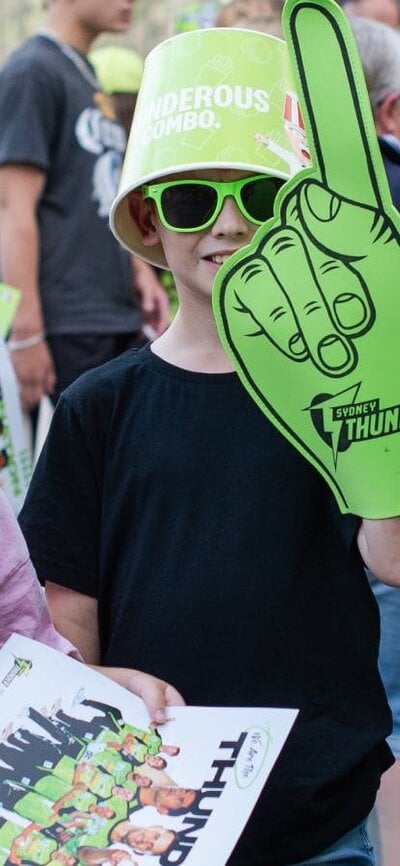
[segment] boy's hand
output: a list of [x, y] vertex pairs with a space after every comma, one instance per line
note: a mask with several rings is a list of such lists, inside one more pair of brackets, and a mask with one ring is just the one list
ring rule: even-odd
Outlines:
[[330, 485], [342, 511], [350, 511], [368, 517], [389, 517], [400, 513], [400, 394], [397, 383], [400, 354], [399, 236], [400, 221], [391, 199], [379, 151], [357, 50], [345, 16], [333, 0], [287, 0], [284, 16], [286, 34], [292, 52], [313, 160], [313, 169], [301, 172], [283, 187], [277, 201], [275, 217], [258, 231], [249, 247], [232, 256], [218, 274], [215, 286], [214, 306], [221, 337], [248, 391], [265, 414], [318, 469]]
[[171, 706], [184, 705], [185, 701], [178, 691], [170, 684], [149, 674], [134, 670], [130, 672], [127, 688], [142, 698], [146, 705], [152, 722], [159, 724], [165, 723], [168, 719], [167, 708]]
[[152, 722], [156, 723], [157, 725], [162, 724], [168, 720], [168, 716], [167, 707], [172, 706], [185, 705], [185, 701], [180, 694], [173, 686], [162, 680], [156, 677], [137, 670], [126, 668], [117, 668], [97, 666], [92, 666], [96, 670], [104, 675], [108, 676], [120, 685], [132, 692], [142, 699], [146, 705]]

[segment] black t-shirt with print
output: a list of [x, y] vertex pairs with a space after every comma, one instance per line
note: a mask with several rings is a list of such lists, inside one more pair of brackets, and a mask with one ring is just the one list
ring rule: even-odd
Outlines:
[[390, 730], [390, 716], [376, 665], [379, 630], [377, 608], [354, 544], [355, 520], [340, 517], [323, 480], [266, 419], [244, 390], [236, 374], [207, 374], [186, 372], [158, 359], [149, 348], [128, 353], [82, 378], [64, 393], [56, 410], [52, 430], [37, 467], [20, 520], [40, 577], [98, 599], [103, 664], [139, 668], [174, 683], [189, 704], [299, 707], [300, 714], [235, 851], [235, 862], [248, 866], [285, 866], [326, 848], [365, 817], [372, 806], [381, 773], [392, 761], [384, 740]]

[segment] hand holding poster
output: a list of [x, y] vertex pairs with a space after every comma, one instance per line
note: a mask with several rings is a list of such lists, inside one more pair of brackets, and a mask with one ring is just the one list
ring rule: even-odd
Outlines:
[[34, 641], [13, 634], [0, 653], [0, 863], [84, 866], [97, 863], [151, 866], [205, 865], [223, 866], [241, 832], [296, 717], [296, 709], [178, 707], [170, 708], [171, 720], [158, 729], [151, 725], [144, 704], [129, 692], [80, 663]]
[[399, 239], [400, 220], [391, 199], [379, 150], [361, 65], [350, 26], [340, 7], [332, 0], [287, 0], [284, 11], [284, 25], [314, 167], [302, 171], [284, 185], [276, 201], [274, 218], [259, 229], [249, 246], [232, 257], [219, 272], [215, 285], [214, 308], [222, 340], [244, 384], [263, 412], [322, 474], [333, 490], [341, 510], [372, 518], [396, 516], [400, 510], [400, 400], [397, 382], [400, 311], [398, 299]]

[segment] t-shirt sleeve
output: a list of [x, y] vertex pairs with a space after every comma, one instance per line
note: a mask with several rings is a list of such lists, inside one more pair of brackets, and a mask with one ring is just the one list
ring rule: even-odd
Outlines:
[[90, 596], [98, 598], [98, 567], [100, 527], [100, 514], [101, 460], [98, 454], [99, 438], [97, 429], [87, 434], [88, 423], [82, 424], [82, 407], [75, 406], [66, 394], [60, 398], [53, 417], [49, 433], [37, 464], [19, 520], [24, 533], [40, 582], [50, 581]]
[[51, 160], [51, 154], [56, 142], [58, 121], [57, 119], [62, 105], [62, 94], [56, 78], [52, 75], [48, 75], [45, 68], [39, 66], [27, 69], [24, 64], [17, 67], [11, 62], [9, 67], [6, 65], [0, 76], [0, 165], [13, 164], [30, 164], [47, 171]]

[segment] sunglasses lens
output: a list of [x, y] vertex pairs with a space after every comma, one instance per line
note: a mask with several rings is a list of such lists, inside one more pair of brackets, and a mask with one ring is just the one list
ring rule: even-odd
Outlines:
[[243, 206], [251, 219], [260, 223], [263, 223], [273, 215], [273, 207], [275, 198], [279, 188], [283, 185], [283, 181], [276, 178], [267, 177], [248, 181], [241, 189], [241, 198]]
[[161, 197], [161, 205], [164, 217], [171, 227], [178, 229], [195, 229], [205, 224], [212, 216], [217, 204], [217, 194], [215, 190], [207, 185], [186, 183], [186, 184], [172, 185], [164, 190]]

